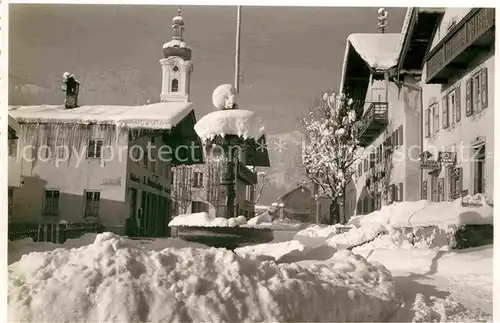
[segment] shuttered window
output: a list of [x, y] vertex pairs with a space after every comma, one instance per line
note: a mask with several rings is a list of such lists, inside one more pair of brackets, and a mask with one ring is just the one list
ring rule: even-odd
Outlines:
[[471, 78], [466, 81], [466, 117], [467, 117], [471, 116], [473, 112], [472, 107], [472, 78]]
[[439, 106], [436, 102], [432, 107], [433, 113], [433, 133], [438, 133], [440, 128], [439, 125], [440, 125], [439, 118]]
[[[449, 103], [451, 106], [452, 102], [449, 100], [448, 95], [445, 95], [442, 99], [442, 123], [443, 129], [447, 129], [449, 126], [449, 113], [450, 109]], [[451, 111], [453, 109], [452, 107]]]
[[455, 99], [455, 115], [454, 119], [456, 123], [459, 123], [461, 120], [461, 96], [460, 83], [455, 89], [454, 93]]
[[488, 75], [487, 68], [483, 68], [466, 81], [466, 116], [468, 117], [485, 109], [488, 105]]
[[426, 138], [430, 136], [430, 110], [431, 109], [427, 108], [424, 115], [425, 119], [425, 136]]

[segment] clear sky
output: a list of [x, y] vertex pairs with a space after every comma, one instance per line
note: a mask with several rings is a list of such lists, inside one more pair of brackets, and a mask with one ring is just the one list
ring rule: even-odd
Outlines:
[[[160, 93], [162, 45], [172, 38], [172, 19], [178, 7], [170, 6], [52, 5], [10, 5], [9, 68], [10, 93], [9, 104], [62, 104], [64, 98], [60, 82], [65, 71], [74, 73], [82, 83], [79, 104], [117, 104], [132, 105], [158, 101]], [[240, 90], [240, 108], [258, 111], [267, 121], [267, 133], [274, 134], [297, 130], [297, 117], [307, 109], [316, 95], [328, 89], [338, 89], [347, 35], [354, 33], [377, 33], [377, 8], [251, 7], [242, 7], [241, 68], [243, 79]], [[193, 50], [194, 71], [191, 84], [192, 96], [198, 118], [213, 110], [211, 96], [213, 89], [221, 84], [234, 82], [234, 70], [236, 19], [236, 7], [222, 6], [182, 6], [182, 12], [186, 25], [185, 40]], [[388, 32], [400, 32], [406, 8], [388, 8]]]

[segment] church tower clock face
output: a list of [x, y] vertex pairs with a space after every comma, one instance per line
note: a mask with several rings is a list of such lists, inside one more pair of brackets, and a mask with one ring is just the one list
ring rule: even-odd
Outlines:
[[179, 66], [176, 64], [174, 64], [171, 68], [172, 73], [175, 74], [179, 74], [180, 70]]

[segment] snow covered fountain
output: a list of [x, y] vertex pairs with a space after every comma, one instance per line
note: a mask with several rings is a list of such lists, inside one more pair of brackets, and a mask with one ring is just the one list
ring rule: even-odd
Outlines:
[[226, 84], [217, 87], [212, 94], [213, 104], [217, 111], [207, 114], [197, 122], [194, 128], [205, 146], [206, 162], [216, 162], [221, 170], [217, 188], [218, 202], [215, 206], [215, 211], [210, 214], [206, 212], [178, 215], [169, 224], [173, 236], [189, 241], [201, 243], [215, 247], [223, 247], [231, 250], [241, 246], [273, 241], [273, 231], [268, 228], [259, 228], [246, 226], [246, 217], [242, 215], [238, 216], [237, 211], [236, 191], [239, 184], [238, 179], [242, 176], [247, 178], [247, 182], [256, 184], [257, 176], [246, 166], [269, 166], [269, 159], [265, 142], [264, 128], [262, 119], [253, 111], [238, 109], [237, 92], [232, 85]]

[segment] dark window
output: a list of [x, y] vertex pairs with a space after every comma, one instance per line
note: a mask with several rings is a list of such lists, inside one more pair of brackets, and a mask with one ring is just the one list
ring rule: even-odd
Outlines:
[[173, 79], [171, 83], [171, 92], [178, 92], [178, 81], [177, 79]]
[[203, 202], [197, 201], [193, 201], [191, 204], [191, 212], [194, 213], [204, 212], [208, 212], [208, 204]]
[[103, 140], [101, 139], [89, 139], [88, 141], [87, 154], [87, 158], [101, 158], [102, 156], [102, 152]]
[[59, 213], [59, 203], [60, 191], [58, 190], [50, 189], [46, 189], [44, 194], [43, 213], [45, 215], [58, 215]]
[[99, 215], [100, 201], [100, 192], [96, 191], [85, 191], [85, 195], [84, 216], [87, 217], [98, 217]]
[[449, 108], [452, 103], [454, 105], [454, 97], [450, 97], [446, 94], [442, 99], [442, 125], [443, 129], [447, 129], [448, 128], [450, 124], [449, 115], [450, 110], [454, 110]]
[[199, 188], [203, 187], [203, 173], [201, 172], [194, 172], [193, 175], [193, 187]]
[[473, 168], [474, 166], [474, 194], [481, 193], [485, 193], [485, 145], [482, 145], [474, 149]]
[[431, 133], [431, 108], [427, 108], [425, 112], [425, 131], [426, 137], [429, 137]]
[[17, 156], [18, 144], [18, 139], [8, 139], [8, 153], [10, 157], [15, 157]]

